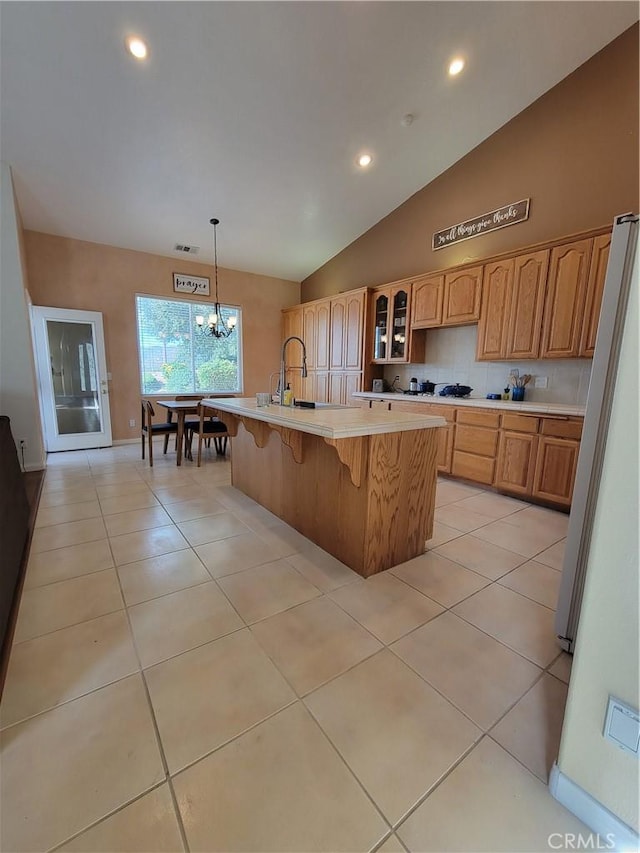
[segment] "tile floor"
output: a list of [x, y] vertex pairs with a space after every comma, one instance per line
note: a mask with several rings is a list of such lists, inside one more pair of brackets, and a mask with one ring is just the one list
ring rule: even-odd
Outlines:
[[435, 531], [423, 555], [366, 581], [230, 486], [230, 462], [212, 458], [200, 469], [158, 452], [153, 470], [139, 461], [137, 445], [50, 456], [0, 714], [2, 850], [11, 851], [481, 851], [547, 850], [549, 833], [588, 831], [549, 795], [545, 780], [557, 752], [571, 661], [554, 643], [553, 623], [567, 516], [447, 480], [438, 483]]

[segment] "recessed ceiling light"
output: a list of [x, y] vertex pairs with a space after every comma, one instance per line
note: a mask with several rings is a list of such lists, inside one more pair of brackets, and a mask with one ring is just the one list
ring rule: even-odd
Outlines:
[[372, 156], [367, 153], [362, 153], [358, 158], [357, 162], [360, 167], [365, 168], [369, 166], [372, 162]]
[[141, 60], [146, 58], [148, 51], [145, 42], [137, 36], [132, 36], [126, 39], [126, 44], [127, 48], [132, 55], [137, 59]]
[[455, 76], [459, 74], [463, 69], [465, 65], [465, 60], [459, 57], [455, 57], [451, 62], [448, 70], [450, 76]]

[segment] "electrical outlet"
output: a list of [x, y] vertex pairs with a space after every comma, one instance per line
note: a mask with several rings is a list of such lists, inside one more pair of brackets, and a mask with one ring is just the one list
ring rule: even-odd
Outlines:
[[129, 425], [132, 429], [133, 428], [136, 426], [136, 422], [135, 419], [130, 419], [129, 421]]
[[548, 388], [548, 378], [545, 376], [536, 376], [534, 380], [534, 388]]

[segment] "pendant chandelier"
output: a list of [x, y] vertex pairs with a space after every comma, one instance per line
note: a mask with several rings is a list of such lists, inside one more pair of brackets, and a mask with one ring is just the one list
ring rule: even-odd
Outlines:
[[225, 338], [232, 334], [237, 323], [237, 316], [229, 316], [226, 321], [223, 320], [221, 308], [218, 295], [218, 275], [217, 252], [217, 236], [216, 227], [219, 223], [219, 219], [213, 218], [209, 221], [213, 228], [214, 263], [215, 281], [215, 299], [214, 312], [209, 315], [206, 323], [203, 315], [197, 315], [195, 319], [197, 327], [207, 334], [218, 338]]

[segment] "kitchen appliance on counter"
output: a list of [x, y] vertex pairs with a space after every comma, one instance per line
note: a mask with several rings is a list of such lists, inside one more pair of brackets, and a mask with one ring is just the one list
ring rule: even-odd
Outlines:
[[440, 396], [461, 398], [468, 397], [473, 389], [469, 386], [457, 384], [446, 385], [439, 393]]

